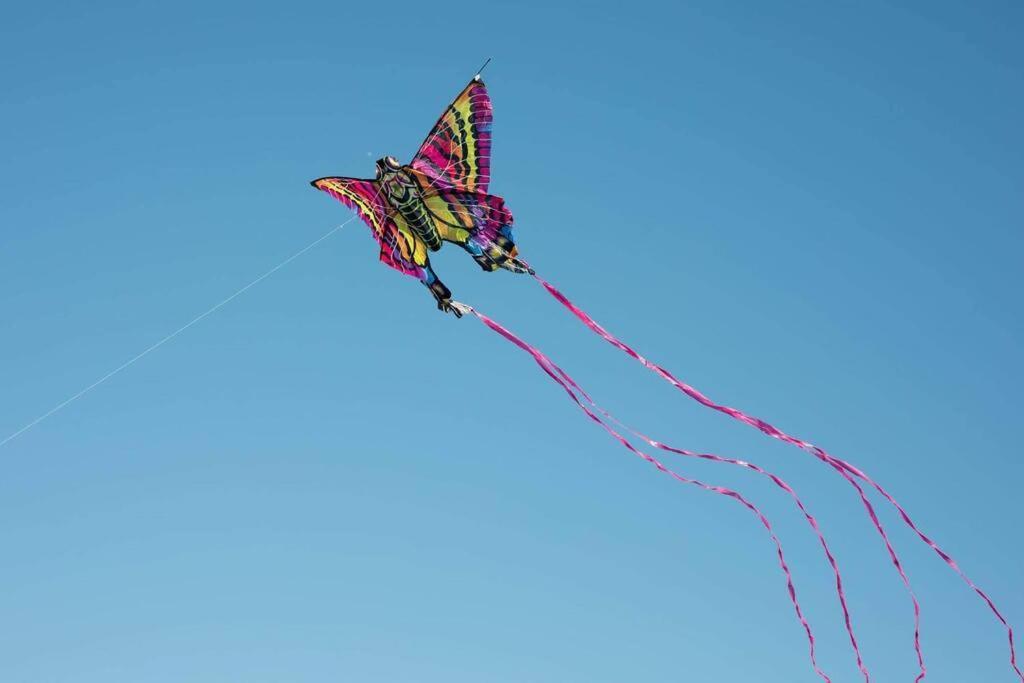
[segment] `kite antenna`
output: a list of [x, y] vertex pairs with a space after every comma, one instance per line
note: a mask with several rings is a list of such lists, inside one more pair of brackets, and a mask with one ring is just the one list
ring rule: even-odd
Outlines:
[[472, 80], [479, 80], [482, 72], [490, 62], [492, 58], [488, 57], [486, 61], [478, 68]]

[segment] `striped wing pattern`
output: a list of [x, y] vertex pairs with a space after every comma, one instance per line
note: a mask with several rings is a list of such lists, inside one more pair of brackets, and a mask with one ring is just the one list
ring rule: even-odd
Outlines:
[[432, 188], [487, 193], [490, 177], [491, 131], [493, 116], [492, 104], [484, 84], [478, 77], [469, 83], [448, 107], [439, 119], [410, 164], [412, 168], [428, 176]]
[[400, 214], [389, 211], [375, 181], [341, 177], [325, 177], [312, 182], [313, 186], [331, 195], [356, 212], [371, 229], [381, 248], [380, 260], [389, 266], [403, 273], [423, 279], [429, 264], [426, 245], [410, 228]]
[[513, 217], [502, 198], [498, 196], [454, 190], [442, 190], [423, 198], [429, 212], [442, 229], [442, 236], [449, 241], [462, 244], [472, 237], [481, 244], [490, 244], [499, 242], [502, 236], [511, 240], [511, 228]]

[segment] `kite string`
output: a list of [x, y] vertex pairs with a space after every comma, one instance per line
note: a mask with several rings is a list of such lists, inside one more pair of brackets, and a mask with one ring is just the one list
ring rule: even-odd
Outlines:
[[[550, 283], [534, 273], [533, 277], [558, 301], [594, 332], [611, 344], [633, 358], [690, 397], [705, 406], [752, 426], [769, 436], [798, 447], [834, 468], [856, 488], [876, 529], [882, 536], [901, 577], [909, 590], [909, 583], [889, 540], [866, 496], [853, 477], [860, 479], [872, 487], [894, 507], [903, 521], [927, 545], [982, 599], [1006, 630], [1009, 647], [1011, 665], [1020, 680], [1024, 683], [1024, 674], [1018, 666], [1013, 628], [989, 596], [967, 576], [954, 559], [915, 524], [904, 507], [883, 487], [864, 472], [850, 463], [831, 455], [822, 448], [787, 434], [764, 420], [748, 415], [737, 409], [716, 403], [695, 388], [679, 380], [666, 369], [646, 358], [610, 333]], [[923, 678], [924, 670], [919, 643], [919, 608], [915, 595], [910, 591], [915, 610], [915, 645], [922, 671], [917, 680]]]
[[0, 442], [1, 447], [26, 432], [143, 358], [207, 317], [313, 248], [341, 229], [357, 216], [353, 216], [330, 230], [232, 294], [134, 356], [122, 364], [9, 435]]
[[[857, 665], [864, 678], [866, 683], [870, 683], [870, 675], [864, 663], [857, 639], [855, 635], [850, 611], [848, 605], [841, 573], [836, 560], [816, 518], [812, 515], [796, 492], [785, 480], [773, 473], [751, 462], [713, 454], [678, 448], [656, 440], [624, 423], [601, 406], [560, 367], [548, 358], [555, 371], [592, 407], [615, 424], [657, 449], [679, 455], [743, 467], [766, 477], [790, 496], [812, 529], [818, 539], [834, 575], [837, 595], [843, 616], [845, 628], [855, 655]], [[915, 681], [920, 681], [924, 676], [925, 671], [923, 658], [919, 658], [921, 673]]]
[[486, 315], [464, 304], [453, 302], [461, 311], [471, 313], [489, 328], [531, 355], [540, 368], [555, 382], [560, 385], [574, 403], [594, 422], [600, 426], [613, 438], [629, 451], [653, 465], [656, 469], [682, 483], [693, 485], [707, 491], [734, 499], [755, 515], [767, 531], [775, 547], [779, 565], [785, 577], [789, 596], [797, 617], [808, 638], [810, 660], [815, 673], [827, 683], [831, 683], [831, 679], [820, 668], [816, 659], [816, 641], [809, 623], [804, 614], [798, 599], [791, 571], [785, 559], [781, 543], [768, 519], [759, 508], [739, 493], [733, 490], [686, 477], [667, 467], [657, 459], [639, 449], [585, 405], [573, 390], [573, 386], [579, 386], [574, 381], [561, 379], [565, 373], [544, 354]]

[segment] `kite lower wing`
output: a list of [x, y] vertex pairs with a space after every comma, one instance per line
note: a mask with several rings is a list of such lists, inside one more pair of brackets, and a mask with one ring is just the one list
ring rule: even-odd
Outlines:
[[484, 270], [492, 271], [500, 267], [519, 272], [527, 272], [528, 267], [516, 261], [517, 251], [512, 232], [513, 217], [500, 196], [455, 190], [443, 190], [423, 197], [423, 201], [438, 227], [443, 239], [460, 245], [470, 252]]
[[502, 235], [510, 237], [513, 217], [501, 197], [480, 193], [452, 190], [442, 190], [422, 197], [427, 209], [440, 225], [443, 237], [449, 241], [462, 244], [471, 234], [488, 242], [494, 242]]

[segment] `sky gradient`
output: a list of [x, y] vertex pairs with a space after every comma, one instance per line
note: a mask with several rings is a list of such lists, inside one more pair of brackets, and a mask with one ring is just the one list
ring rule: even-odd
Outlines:
[[[1012, 2], [721, 3], [644, 1], [631, 3], [332, 4], [230, 3], [23, 4], [7, 9], [1, 29], [0, 148], [0, 440], [212, 306], [352, 215], [307, 182], [322, 175], [369, 175], [378, 156], [409, 158], [444, 107], [484, 60], [495, 111], [492, 191], [507, 198], [523, 256], [610, 329], [712, 397], [760, 416], [861, 466], [885, 484], [1024, 630], [1020, 422], [1024, 144], [1024, 51], [1018, 38], [1024, 7]], [[765, 531], [740, 506], [663, 478], [590, 425], [525, 356], [472, 320], [441, 316], [420, 284], [381, 265], [367, 228], [355, 221], [192, 328], [1, 449], [0, 680], [12, 683], [311, 683], [330, 680], [440, 683], [803, 682], [816, 680]], [[660, 440], [754, 461], [785, 476], [820, 520], [842, 567], [863, 652], [876, 681], [914, 680], [910, 603], [853, 491], [812, 458], [689, 401], [592, 335], [526, 277], [482, 273], [465, 253], [447, 248], [431, 260], [456, 297], [480, 308], [549, 353], [607, 407]], [[957, 578], [880, 504], [921, 603], [928, 682], [1013, 681], [1001, 627]], [[747, 493], [776, 524], [827, 670], [836, 682], [858, 680], [822, 552], [791, 501], [758, 476], [721, 465], [676, 461], [679, 470]]]

